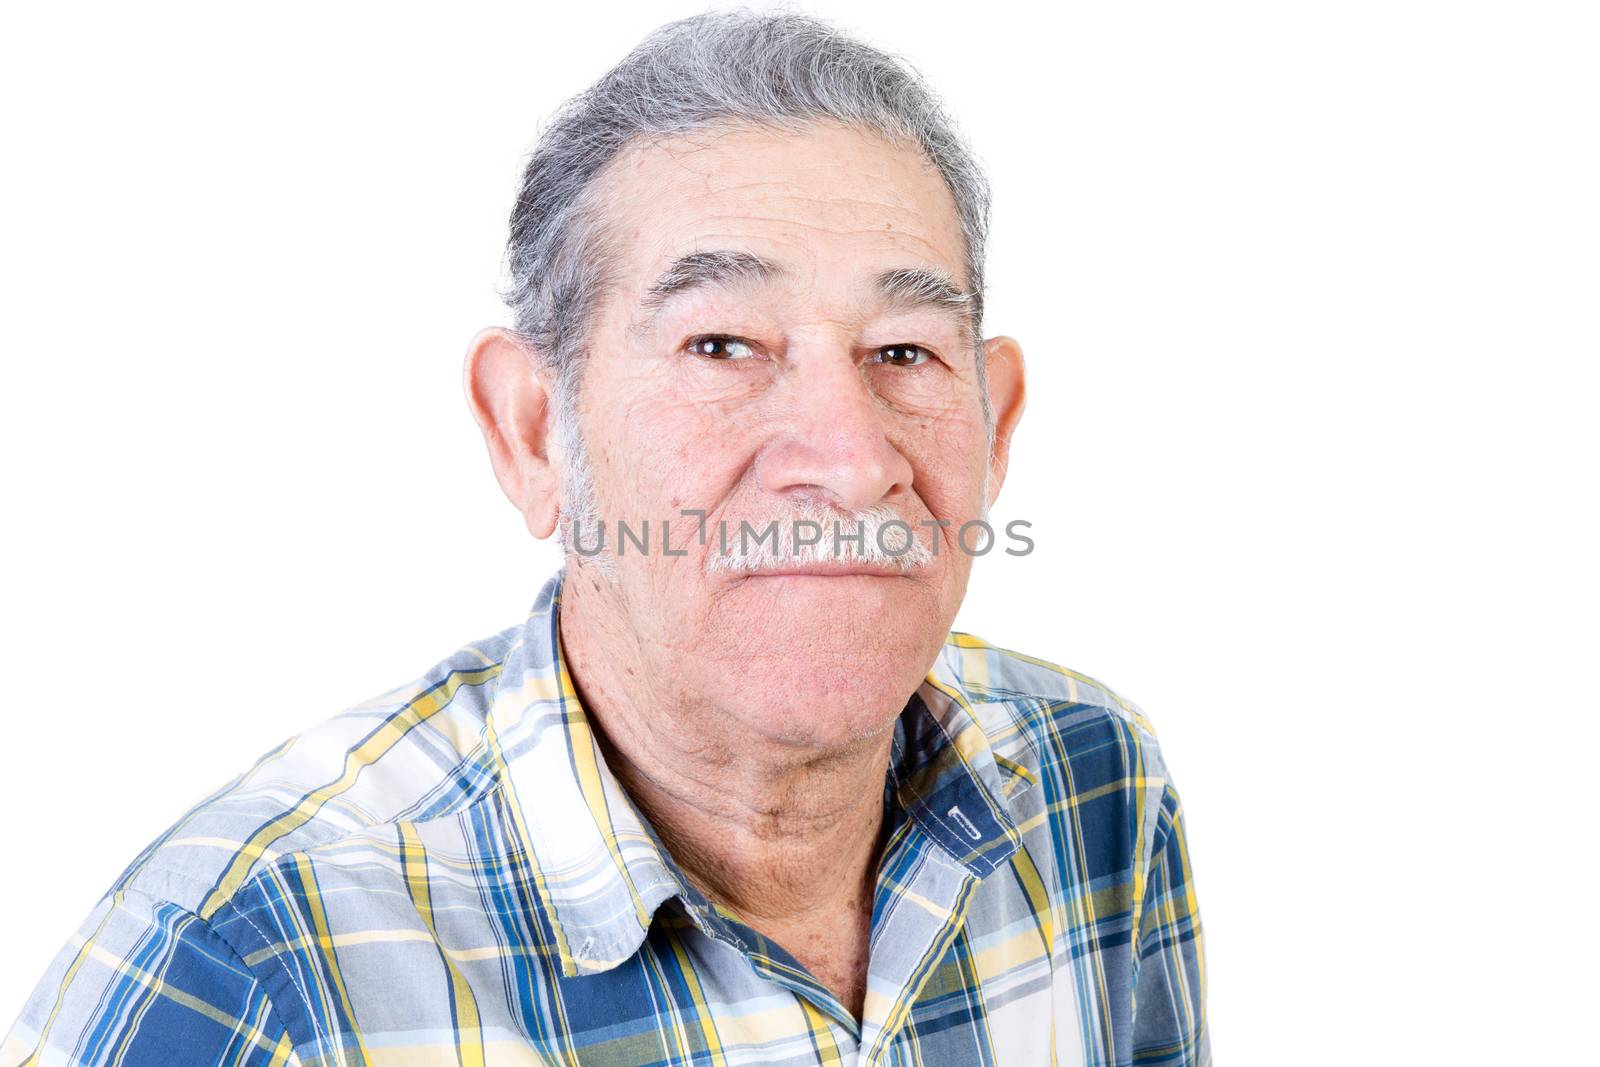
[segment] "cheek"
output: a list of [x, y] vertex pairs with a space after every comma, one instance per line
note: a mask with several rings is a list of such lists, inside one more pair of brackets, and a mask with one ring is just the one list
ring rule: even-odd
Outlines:
[[970, 394], [975, 397], [965, 382], [945, 368], [935, 365], [910, 368], [877, 365], [868, 367], [865, 372], [870, 388], [888, 406], [909, 415], [927, 418], [946, 418], [958, 413]]
[[713, 508], [721, 491], [737, 479], [743, 454], [741, 442], [748, 437], [739, 420], [718, 415], [691, 401], [658, 393], [628, 405], [619, 412], [618, 431], [610, 445], [611, 484], [617, 487], [617, 503], [625, 510], [650, 512], [652, 517], [677, 517], [679, 508]]
[[938, 515], [967, 506], [968, 501], [980, 498], [987, 462], [987, 443], [980, 412], [957, 405], [923, 417], [909, 417], [903, 421], [897, 445], [911, 463], [915, 474], [914, 487], [930, 509]]
[[739, 413], [755, 406], [772, 387], [775, 370], [770, 362], [762, 360], [745, 360], [721, 362], [684, 356], [673, 362], [662, 387], [663, 391], [700, 411], [704, 419], [714, 420], [738, 417]]

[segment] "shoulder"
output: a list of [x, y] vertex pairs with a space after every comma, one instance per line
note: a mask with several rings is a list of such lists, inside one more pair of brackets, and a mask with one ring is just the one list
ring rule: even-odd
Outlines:
[[1009, 780], [1002, 785], [1013, 819], [1058, 858], [1075, 857], [1080, 869], [1074, 877], [1085, 875], [1112, 883], [1130, 881], [1158, 845], [1163, 812], [1177, 802], [1154, 726], [1140, 706], [1096, 678], [1047, 659], [999, 646], [970, 633], [951, 631], [936, 668], [947, 683], [956, 686], [985, 733], [997, 767]]
[[[262, 1019], [269, 1010], [285, 1032], [250, 1052], [276, 1065], [289, 1061], [289, 1046], [314, 1041], [336, 1028], [318, 1011], [323, 977], [317, 949], [333, 937], [383, 941], [385, 928], [410, 929], [419, 885], [424, 899], [433, 876], [469, 850], [474, 820], [497, 820], [502, 766], [493, 747], [489, 718], [501, 671], [520, 639], [522, 624], [459, 648], [408, 682], [342, 710], [281, 742], [170, 823], [118, 874], [38, 986], [14, 1039], [25, 1044], [63, 1040], [99, 1025], [88, 1006], [75, 1017], [60, 1004], [94, 1005], [106, 988], [128, 988], [119, 959], [179, 981], [162, 986], [186, 1008], [219, 1020]], [[169, 1032], [143, 1027], [151, 1049], [170, 1038]]]
[[1045, 658], [1002, 647], [971, 633], [951, 631], [937, 660], [934, 672], [962, 693], [985, 730], [998, 760], [1018, 762], [1043, 774], [1064, 770], [1073, 772], [1075, 789], [1102, 787], [1120, 778], [1166, 776], [1155, 726], [1141, 707], [1098, 679]]
[[282, 741], [171, 822], [122, 871], [101, 899], [130, 892], [169, 902], [206, 919], [261, 874], [298, 856], [324, 852], [377, 835], [391, 836], [396, 825], [445, 818], [473, 805], [497, 785], [495, 762], [486, 754], [485, 723], [503, 661], [520, 633], [520, 625], [460, 647], [410, 681], [349, 707]]
[[1044, 658], [997, 646], [972, 634], [952, 630], [937, 667], [944, 681], [957, 687], [983, 729], [998, 768], [1011, 779], [1002, 785], [1010, 812], [1030, 850], [1047, 868], [1047, 883], [1067, 895], [1092, 887], [1104, 906], [1136, 915], [1144, 891], [1143, 876], [1170, 833], [1178, 802], [1152, 721], [1138, 705], [1093, 677]]
[[232, 944], [190, 910], [132, 889], [106, 894], [86, 917], [38, 980], [0, 1048], [2, 1063], [232, 1063], [247, 1067], [278, 1067], [297, 1062], [285, 1019]]

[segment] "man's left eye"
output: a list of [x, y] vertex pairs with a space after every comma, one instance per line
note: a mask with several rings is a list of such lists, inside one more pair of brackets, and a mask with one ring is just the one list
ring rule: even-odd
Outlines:
[[886, 346], [878, 351], [879, 361], [898, 366], [913, 366], [925, 363], [932, 357], [928, 350], [913, 344], [901, 344]]

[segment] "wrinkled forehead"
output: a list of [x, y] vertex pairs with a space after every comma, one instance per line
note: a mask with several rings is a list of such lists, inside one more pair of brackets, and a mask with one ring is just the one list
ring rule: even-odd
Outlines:
[[876, 132], [820, 122], [797, 131], [747, 126], [722, 126], [661, 139], [630, 148], [609, 165], [596, 182], [616, 263], [618, 295], [637, 325], [661, 301], [662, 285], [687, 258], [710, 251], [742, 253], [772, 268], [745, 272], [744, 282], [827, 300], [881, 296], [889, 274], [901, 273], [900, 287], [936, 291], [941, 278], [957, 295], [966, 291], [965, 245], [953, 196], [938, 170], [910, 143], [894, 146]]

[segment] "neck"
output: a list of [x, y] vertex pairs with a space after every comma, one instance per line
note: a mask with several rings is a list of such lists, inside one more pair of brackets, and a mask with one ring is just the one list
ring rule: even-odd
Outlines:
[[570, 566], [559, 618], [563, 655], [607, 763], [695, 887], [780, 943], [784, 933], [849, 915], [870, 915], [883, 821], [883, 791], [892, 742], [892, 730], [828, 750], [762, 736], [724, 709], [661, 682], [666, 672], [651, 668], [605, 582]]

